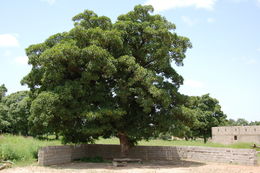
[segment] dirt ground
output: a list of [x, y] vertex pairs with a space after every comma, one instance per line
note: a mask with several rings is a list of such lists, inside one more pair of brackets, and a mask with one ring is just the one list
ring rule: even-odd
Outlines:
[[88, 163], [76, 162], [67, 164], [52, 166], [45, 167], [33, 165], [24, 167], [11, 168], [0, 171], [0, 173], [260, 173], [260, 166], [251, 166], [231, 165], [227, 164], [207, 163], [194, 162], [190, 161], [172, 162], [160, 162], [149, 162], [141, 164], [132, 164], [134, 163], [129, 164], [125, 167], [115, 167], [110, 163]]

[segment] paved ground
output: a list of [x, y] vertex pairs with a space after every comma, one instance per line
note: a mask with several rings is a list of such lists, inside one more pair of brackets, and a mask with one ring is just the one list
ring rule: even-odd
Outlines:
[[73, 163], [55, 166], [44, 167], [38, 166], [30, 166], [13, 168], [7, 169], [0, 171], [0, 173], [260, 173], [260, 166], [251, 166], [231, 165], [227, 164], [207, 163], [203, 163], [187, 161], [181, 162], [152, 162], [141, 164], [129, 164], [125, 167], [113, 167], [111, 163], [79, 163], [75, 162]]

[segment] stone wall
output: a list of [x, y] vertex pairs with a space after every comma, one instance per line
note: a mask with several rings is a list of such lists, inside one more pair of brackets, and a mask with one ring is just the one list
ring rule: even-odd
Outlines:
[[53, 165], [58, 164], [67, 163], [72, 161], [72, 147], [70, 146], [48, 146], [50, 147], [45, 147], [40, 149], [38, 152], [38, 161], [39, 165]]
[[[150, 160], [171, 160], [175, 161], [184, 159], [196, 161], [218, 162], [223, 163], [231, 163], [247, 165], [257, 165], [257, 160], [256, 151], [252, 149], [236, 149], [220, 148], [202, 147], [180, 146], [177, 147], [173, 146], [138, 146], [131, 149], [128, 157], [133, 158], [139, 158], [145, 161]], [[119, 145], [106, 145], [90, 144], [88, 145], [66, 146], [54, 146], [44, 147], [39, 150], [38, 157], [38, 163], [45, 166], [58, 164], [67, 163], [79, 158], [86, 157], [93, 157], [98, 156], [102, 157], [106, 159], [111, 159], [120, 157], [120, 149]]]
[[260, 126], [226, 126], [222, 127], [213, 127], [212, 130], [212, 141], [216, 143], [229, 144], [231, 144], [239, 142], [244, 142], [248, 143], [249, 142], [257, 144], [260, 144]]

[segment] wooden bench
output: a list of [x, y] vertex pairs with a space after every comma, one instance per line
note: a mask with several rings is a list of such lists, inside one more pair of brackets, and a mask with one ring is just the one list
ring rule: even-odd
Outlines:
[[120, 167], [121, 167], [128, 165], [126, 164], [130, 162], [133, 163], [138, 163], [142, 164], [142, 160], [140, 159], [126, 158], [114, 158], [112, 164], [113, 162], [113, 166]]

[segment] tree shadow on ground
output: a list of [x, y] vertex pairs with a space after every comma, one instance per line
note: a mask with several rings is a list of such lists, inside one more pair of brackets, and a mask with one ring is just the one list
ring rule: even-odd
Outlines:
[[163, 169], [182, 168], [197, 167], [206, 165], [205, 163], [190, 161], [182, 160], [180, 161], [150, 161], [142, 163], [143, 164], [137, 163], [128, 163], [127, 166], [123, 167], [116, 167], [111, 164], [113, 163], [97, 163], [77, 162], [73, 162], [71, 163], [58, 165], [50, 166], [48, 167], [55, 169], [86, 169], [105, 170], [116, 170], [143, 169]]

